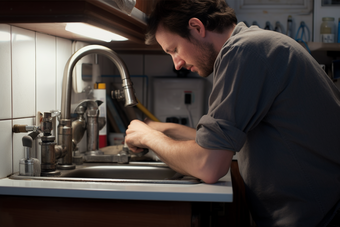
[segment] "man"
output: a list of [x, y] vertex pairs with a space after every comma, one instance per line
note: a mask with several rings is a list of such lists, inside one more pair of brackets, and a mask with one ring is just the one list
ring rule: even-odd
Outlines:
[[228, 171], [234, 152], [239, 152], [240, 173], [245, 183], [247, 198], [253, 218], [258, 226], [327, 226], [330, 222], [335, 223], [337, 219], [336, 212], [339, 208], [340, 190], [340, 92], [314, 59], [302, 46], [287, 36], [276, 32], [262, 30], [255, 26], [249, 28], [242, 23], [237, 24], [236, 16], [223, 0], [194, 0], [164, 1], [160, 0], [156, 6], [148, 21], [147, 43], [158, 42], [166, 53], [171, 55], [176, 69], [186, 68], [204, 77], [213, 74], [213, 88], [210, 96], [208, 113], [201, 118], [195, 130], [187, 127], [169, 123], [162, 123], [150, 121], [132, 121], [127, 130], [126, 141], [131, 151], [138, 152], [145, 148], [153, 149], [161, 159], [176, 171], [197, 177], [208, 183], [214, 183]]

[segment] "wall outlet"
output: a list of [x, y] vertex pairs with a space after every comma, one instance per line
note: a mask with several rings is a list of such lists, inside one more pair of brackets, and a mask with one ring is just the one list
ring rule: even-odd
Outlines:
[[192, 127], [196, 127], [199, 120], [203, 114], [204, 109], [205, 91], [205, 80], [200, 78], [157, 78], [153, 80], [153, 112], [158, 119], [163, 122], [171, 122], [178, 123], [186, 125], [191, 126], [189, 120], [190, 119], [189, 112], [192, 118], [193, 122]]

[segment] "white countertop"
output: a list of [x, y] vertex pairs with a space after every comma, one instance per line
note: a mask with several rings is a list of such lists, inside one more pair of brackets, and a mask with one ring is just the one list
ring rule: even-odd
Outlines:
[[203, 183], [197, 184], [165, 184], [131, 183], [110, 183], [88, 182], [69, 182], [59, 181], [37, 180], [21, 180], [5, 178], [0, 179], [0, 195], [33, 196], [56, 197], [83, 198], [117, 199], [138, 200], [176, 201], [210, 202], [232, 202], [233, 195], [230, 172], [214, 184], [207, 184]]

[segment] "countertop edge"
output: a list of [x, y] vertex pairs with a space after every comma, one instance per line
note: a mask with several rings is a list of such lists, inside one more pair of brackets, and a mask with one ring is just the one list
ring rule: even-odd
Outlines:
[[221, 178], [220, 181], [215, 184], [203, 184], [205, 183], [191, 185], [159, 184], [150, 184], [118, 183], [85, 183], [65, 182], [30, 180], [14, 180], [7, 178], [0, 179], [0, 195], [32, 196], [47, 197], [83, 198], [108, 199], [139, 200], [162, 201], [180, 201], [203, 202], [232, 202], [233, 198], [233, 194], [230, 173], [229, 171], [228, 174]]

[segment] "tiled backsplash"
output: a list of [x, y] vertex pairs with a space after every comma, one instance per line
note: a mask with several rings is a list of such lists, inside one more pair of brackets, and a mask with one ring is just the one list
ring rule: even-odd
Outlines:
[[7, 119], [11, 118], [11, 98], [10, 100], [11, 94], [11, 57], [10, 52], [11, 54], [10, 37], [10, 26], [0, 24], [0, 72], [1, 82], [0, 97], [4, 97], [1, 99], [0, 118], [1, 119]]
[[1, 146], [0, 153], [1, 158], [0, 161], [0, 171], [1, 175], [0, 176], [3, 177], [11, 173], [12, 169], [12, 153], [13, 148], [11, 143], [12, 139], [11, 129], [12, 121], [10, 120], [2, 120], [4, 121], [0, 121], [0, 142]]
[[23, 29], [15, 27], [11, 27], [11, 64], [12, 86], [12, 118], [17, 118], [30, 117], [35, 116], [35, 90], [36, 82], [35, 77], [36, 63], [41, 60], [36, 58], [36, 36], [35, 32], [30, 31]]
[[60, 109], [61, 89], [62, 78], [65, 64], [71, 55], [71, 47], [72, 41], [35, 32], [5, 24], [0, 24], [0, 95], [1, 99], [0, 104], [0, 178], [5, 177], [10, 174], [19, 170], [19, 161], [24, 155], [21, 139], [26, 133], [12, 134], [12, 126], [15, 124], [34, 125], [36, 112], [39, 111], [43, 112], [56, 109]]

